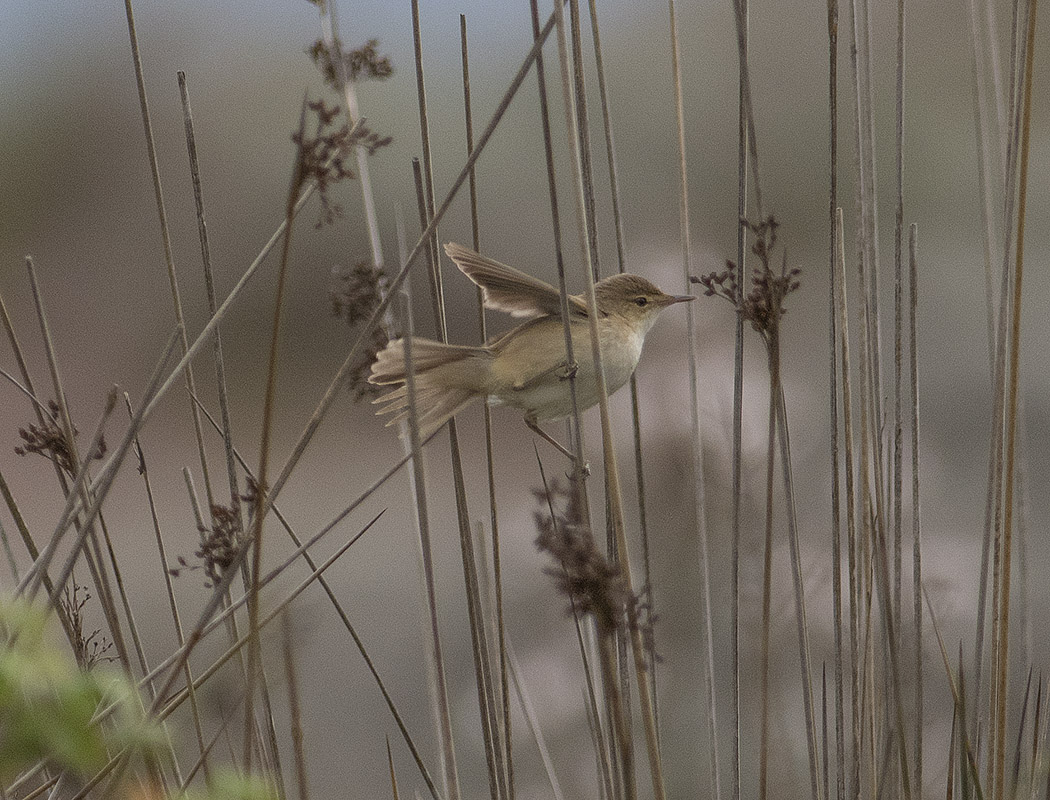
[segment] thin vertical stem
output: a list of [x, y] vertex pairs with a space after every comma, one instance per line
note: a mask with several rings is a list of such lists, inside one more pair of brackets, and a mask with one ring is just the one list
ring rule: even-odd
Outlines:
[[412, 358], [413, 318], [408, 298], [404, 297], [402, 318], [404, 331], [406, 378], [405, 384], [409, 403], [408, 429], [411, 446], [417, 517], [429, 618], [437, 707], [438, 736], [441, 747], [445, 796], [452, 800], [458, 800], [460, 793], [451, 725], [451, 720], [440, 638], [426, 490], [416, 400], [415, 370]]
[[892, 482], [894, 554], [893, 583], [893, 607], [898, 636], [903, 632], [901, 594], [903, 542], [902, 522], [903, 518], [902, 502], [903, 490], [903, 417], [902, 394], [903, 364], [903, 275], [904, 201], [903, 183], [904, 173], [903, 154], [905, 51], [905, 0], [897, 0], [896, 118], [895, 140], [896, 172], [896, 196], [894, 250], [894, 408]]
[[[142, 478], [150, 511], [152, 525], [160, 558], [160, 565], [165, 587], [165, 591], [179, 647], [186, 643], [180, 614], [174, 593], [171, 573], [169, 567], [151, 482], [146, 457], [138, 437], [135, 437], [134, 444], [139, 465], [138, 470]], [[210, 783], [211, 778], [206, 749], [204, 744], [200, 713], [195, 692], [191, 690], [189, 696], [195, 735], [200, 753], [200, 768], [204, 771], [205, 781]], [[124, 392], [125, 405], [130, 418], [134, 416], [129, 394]], [[184, 669], [188, 686], [192, 686], [193, 678], [188, 662]], [[188, 780], [190, 775], [183, 779]]]
[[828, 0], [829, 86], [829, 300], [829, 401], [831, 444], [832, 500], [832, 576], [835, 660], [834, 666], [836, 769], [836, 799], [845, 799], [845, 768], [846, 763], [844, 709], [842, 590], [842, 569], [839, 425], [837, 344], [838, 332], [836, 303], [837, 283], [837, 215], [838, 97], [837, 72], [838, 44], [838, 0]]
[[[287, 611], [281, 616], [283, 658], [288, 695], [291, 734], [293, 749], [299, 800], [309, 800], [309, 788], [306, 767], [299, 684], [292, 641], [291, 624]], [[389, 753], [389, 738], [387, 744]]]
[[814, 800], [819, 800], [822, 796], [819, 778], [819, 758], [812, 684], [812, 671], [802, 573], [802, 563], [798, 530], [786, 405], [780, 374], [779, 338], [774, 332], [772, 341], [768, 343], [770, 367], [770, 390], [776, 400], [781, 466], [784, 482], [790, 551], [795, 599], [803, 700], [806, 728], [811, 789]]
[[[1027, 39], [1021, 37], [1019, 29], [1019, 0], [1015, 0], [1013, 7], [1010, 76], [1010, 128], [1007, 142], [1004, 205], [1004, 232], [997, 326], [994, 385], [994, 403], [989, 464], [989, 492], [992, 498], [990, 513], [986, 510], [985, 552], [982, 556], [982, 577], [978, 603], [978, 625], [975, 650], [974, 698], [980, 697], [984, 649], [984, 618], [987, 599], [987, 550], [992, 550], [992, 590], [990, 671], [993, 675], [989, 688], [989, 718], [993, 721], [997, 714], [997, 653], [1000, 589], [1003, 505], [1003, 484], [1006, 414], [1007, 326], [1010, 315], [1010, 289], [1017, 168], [1022, 106], [1018, 96], [1018, 62], [1025, 63]], [[994, 769], [997, 735], [989, 736], [989, 753], [986, 761], [988, 790], [994, 797]], [[981, 716], [975, 712], [973, 724], [975, 735]]]
[[[252, 749], [254, 734], [254, 692], [262, 667], [259, 633], [259, 581], [263, 560], [263, 542], [264, 520], [271, 501], [268, 480], [271, 438], [274, 422], [278, 369], [278, 358], [285, 291], [292, 238], [295, 202], [304, 178], [302, 152], [298, 152], [286, 203], [286, 227], [278, 272], [271, 326], [266, 383], [264, 393], [260, 444], [257, 493], [249, 540], [252, 545], [252, 561], [248, 607], [249, 623], [249, 641], [246, 682], [243, 753], [245, 771], [251, 773]], [[307, 108], [305, 96], [299, 122], [299, 142], [303, 141]]]
[[[512, 647], [508, 647], [508, 658], [509, 670], [520, 706], [527, 725], [536, 743], [546, 774], [551, 785], [552, 794], [556, 800], [564, 800], [564, 796], [555, 771], [548, 746], [539, 723], [538, 718], [529, 695], [522, 682], [520, 669]], [[597, 751], [601, 752], [602, 748], [598, 747]]]
[[[297, 548], [286, 561], [285, 566], [301, 556], [317, 579], [358, 650], [377, 686], [432, 796], [438, 800], [438, 795], [435, 785], [409, 732], [364, 644], [334, 592], [334, 591], [307, 550], [340, 521], [358, 507], [411, 460], [411, 450], [409, 445], [409, 452], [359, 496], [318, 534], [304, 543], [291, 526], [279, 507], [275, 503], [272, 511]], [[254, 475], [244, 458], [235, 449], [234, 454], [240, 466], [248, 477], [254, 479]], [[202, 406], [202, 412], [214, 428], [219, 431], [219, 424]], [[247, 598], [243, 596], [223, 614], [230, 613]], [[271, 571], [263, 580], [264, 584], [273, 578], [282, 568]]]
[[1036, 15], [1038, 0], [1030, 0], [1027, 15], [1027, 43], [1024, 64], [1024, 91], [1019, 174], [1015, 262], [1011, 324], [1011, 335], [1006, 438], [1006, 462], [1003, 534], [1003, 564], [998, 651], [998, 718], [996, 722], [997, 752], [996, 777], [997, 798], [1002, 798], [1005, 793], [1003, 783], [1005, 760], [1006, 695], [1008, 671], [1012, 536], [1016, 451], [1017, 410], [1018, 403], [1021, 306], [1024, 265], [1024, 244], [1030, 140], [1031, 109]]
[[996, 335], [995, 290], [993, 278], [994, 251], [996, 246], [995, 216], [990, 180], [994, 172], [988, 142], [989, 136], [987, 118], [990, 113], [987, 108], [988, 104], [983, 78], [985, 74], [984, 43], [979, 34], [977, 4], [978, 0], [970, 0], [970, 24], [972, 59], [972, 79], [975, 135], [978, 156], [977, 160], [979, 192], [981, 204], [983, 253], [985, 264], [986, 313], [990, 376], [994, 382], [995, 345]]
[[[96, 435], [99, 441], [92, 441], [83, 459], [76, 444], [74, 428], [64, 388], [55, 346], [33, 260], [27, 255], [25, 262], [55, 397], [59, 412], [58, 422], [70, 454], [70, 467], [79, 471], [67, 498], [66, 510], [72, 511], [71, 501], [78, 495], [83, 507], [89, 506], [93, 495], [87, 485], [89, 467], [100, 444], [102, 432], [101, 422]], [[71, 575], [73, 562], [85, 541], [89, 546], [82, 549], [94, 583], [122, 668], [131, 675], [131, 663], [99, 546], [93, 520], [83, 520], [80, 540], [68, 562]], [[65, 580], [54, 585], [51, 595], [51, 607], [58, 607]], [[115, 402], [115, 395], [111, 392], [103, 418], [104, 423]], [[30, 597], [37, 591], [44, 575], [42, 571], [34, 582]], [[59, 535], [56, 535], [44, 551], [53, 554]], [[134, 626], [133, 620], [129, 619], [129, 626]], [[69, 517], [75, 524], [77, 518]]]
[[[731, 725], [733, 746], [731, 800], [741, 800], [740, 697], [740, 552], [742, 496], [742, 414], [744, 349], [743, 345], [744, 323], [743, 315], [738, 311], [735, 322], [733, 425], [731, 483], [732, 488], [731, 547]], [[737, 250], [735, 282], [739, 292], [744, 290], [746, 270], [746, 248], [744, 220], [747, 213], [748, 138], [744, 95], [748, 40], [748, 0], [734, 0], [739, 54], [737, 211]]]
[[[336, 3], [325, 1], [319, 3], [322, 33], [334, 67], [337, 82], [344, 96], [348, 125], [352, 129], [361, 118], [354, 82], [349, 77], [339, 41], [336, 8]], [[357, 165], [357, 179], [361, 187], [366, 224], [372, 256], [373, 266], [380, 270], [384, 264], [384, 259], [378, 224], [368, 159], [368, 149], [362, 142], [353, 146]]]
[[821, 694], [822, 700], [822, 766], [823, 788], [823, 797], [828, 798], [830, 790], [829, 783], [830, 778], [829, 761], [829, 733], [827, 675], [827, 666], [825, 662], [822, 666]]
[[[216, 314], [217, 306], [204, 203], [192, 114], [185, 73], [180, 70], [177, 75], [183, 109], [185, 132], [197, 218], [203, 270], [209, 316]], [[243, 516], [241, 510], [241, 501], [232, 442], [232, 426], [230, 414], [225, 366], [220, 329], [216, 327], [213, 344], [219, 407], [222, 424], [222, 435], [226, 457], [227, 477], [231, 508], [237, 517], [239, 529], [243, 529]]]
[[[699, 372], [695, 312], [691, 303], [686, 303], [686, 317], [690, 396], [691, 449], [693, 466], [693, 497], [697, 528], [701, 586], [701, 598], [704, 609], [702, 628], [704, 662], [702, 671], [707, 710], [710, 767], [715, 799], [721, 800], [721, 788], [717, 710], [714, 683], [713, 615], [710, 586], [710, 561], [707, 534], [705, 487], [703, 467], [703, 440], [699, 414]], [[686, 155], [684, 110], [676, 17], [674, 0], [669, 0], [672, 70], [674, 85], [678, 143], [680, 194], [679, 201], [681, 254], [683, 273], [683, 285], [688, 292], [690, 285], [690, 255], [691, 243]], [[734, 728], [735, 752], [738, 757], [739, 726]]]
[[[495, 800], [506, 795], [502, 748], [498, 744], [498, 726], [489, 660], [489, 651], [481, 606], [478, 578], [468, 513], [457, 423], [453, 417], [448, 424], [454, 492], [477, 690], [491, 797]], [[434, 211], [435, 204], [426, 94], [422, 63], [422, 47], [418, 0], [412, 0], [413, 31], [418, 98], [423, 151], [423, 176], [427, 187], [420, 205], [421, 229], [426, 229]], [[447, 343], [446, 317], [437, 243], [437, 227], [432, 225], [430, 243], [432, 286], [437, 328], [440, 340]]]
[[[618, 272], [626, 272], [626, 250], [619, 181], [602, 48], [600, 36], [596, 0], [588, 0], [604, 132], [610, 184], [611, 206], [615, 237]], [[651, 621], [656, 614], [651, 568], [640, 417], [640, 403], [636, 373], [632, 373], [629, 383], [631, 402], [636, 488], [643, 559], [644, 581], [648, 593], [647, 616]], [[659, 715], [655, 646], [650, 643], [650, 681], [658, 725]]]
[[[125, 0], [125, 8], [141, 113], [161, 233], [169, 284], [176, 321], [180, 331], [180, 344], [185, 355], [189, 347], [170, 236], [146, 89], [131, 0]], [[194, 427], [199, 459], [206, 490], [209, 507], [214, 504], [200, 417], [192, 398], [197, 395], [192, 365], [186, 364], [185, 379]]]
[[861, 717], [859, 622], [862, 578], [859, 574], [859, 555], [857, 551], [856, 496], [854, 481], [854, 436], [852, 416], [852, 389], [850, 373], [851, 366], [846, 284], [844, 230], [842, 209], [836, 210], [836, 304], [838, 319], [839, 350], [841, 361], [841, 382], [844, 440], [844, 471], [846, 496], [847, 546], [849, 589], [851, 732], [849, 797], [855, 799], [860, 797]]
[[761, 679], [761, 701], [759, 779], [759, 800], [767, 798], [769, 719], [769, 658], [771, 607], [773, 533], [773, 499], [775, 472], [776, 432], [776, 396], [771, 393], [769, 399], [765, 492], [766, 496], [762, 583], [762, 622], [760, 675]]
[[[505, 795], [513, 800], [514, 794], [510, 703], [503, 601], [501, 554], [495, 485], [493, 435], [490, 405], [484, 402], [483, 407], [487, 477], [492, 547], [497, 645], [498, 651], [501, 714], [492, 713], [499, 723], [503, 751], [502, 758], [505, 769]], [[464, 111], [466, 130], [466, 147], [468, 156], [474, 145], [466, 16], [460, 14], [461, 32], [461, 51], [464, 97]], [[476, 174], [472, 167], [469, 178], [469, 190], [473, 249], [480, 252], [480, 237]], [[481, 341], [486, 342], [488, 338], [482, 289], [477, 287], [478, 315]]]
[[923, 633], [921, 600], [922, 574], [920, 467], [919, 449], [920, 439], [919, 385], [917, 323], [918, 282], [917, 251], [917, 226], [913, 223], [909, 229], [909, 356], [911, 395], [911, 494], [913, 550], [913, 572], [912, 576], [914, 633], [915, 647], [915, 713], [915, 785], [918, 795], [922, 797], [923, 777], [923, 728], [924, 724]]
[[[574, 470], [574, 479], [580, 486], [580, 498], [583, 503], [582, 517], [590, 522], [589, 504], [584, 486], [585, 478], [584, 442], [577, 398], [575, 367], [576, 362], [569, 320], [568, 296], [562, 243], [560, 209], [558, 200], [549, 107], [542, 50], [536, 53], [536, 71], [538, 84], [541, 125], [544, 143], [545, 157], [553, 231], [553, 235], [566, 357], [571, 413], [570, 419], [573, 434]], [[534, 41], [539, 44], [541, 35], [537, 0], [530, 0], [531, 21]], [[551, 24], [559, 19], [559, 3], [551, 18]]]
[[[620, 555], [620, 571], [628, 592], [633, 592], [629, 555], [625, 531], [616, 453], [612, 435], [607, 389], [599, 341], [597, 315], [591, 313], [588, 317], [592, 355], [597, 379], [598, 401], [602, 430], [609, 513]], [[650, 692], [641, 631], [635, 620], [629, 620], [631, 647], [635, 663], [636, 680], [655, 799], [662, 800], [666, 795], [656, 732], [655, 716]], [[577, 116], [571, 113], [574, 99], [569, 85], [568, 58], [560, 1], [556, 6], [555, 14], [559, 30], [558, 42], [571, 152], [578, 219], [582, 222], [586, 221], [585, 187], [580, 167], [580, 139], [577, 129]], [[585, 226], [580, 226], [580, 246], [586, 281], [586, 293], [588, 307], [597, 308], [590, 237], [585, 236]], [[581, 95], [575, 102], [585, 102]]]

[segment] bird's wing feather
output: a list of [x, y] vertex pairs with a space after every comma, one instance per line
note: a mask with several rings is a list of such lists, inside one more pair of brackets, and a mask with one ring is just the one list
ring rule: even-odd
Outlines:
[[[559, 315], [561, 311], [560, 293], [555, 287], [518, 270], [483, 256], [456, 243], [447, 243], [444, 248], [447, 254], [465, 275], [482, 288], [485, 306], [505, 312], [517, 317], [526, 317], [540, 315]], [[570, 315], [587, 317], [587, 307], [579, 297], [568, 296]]]

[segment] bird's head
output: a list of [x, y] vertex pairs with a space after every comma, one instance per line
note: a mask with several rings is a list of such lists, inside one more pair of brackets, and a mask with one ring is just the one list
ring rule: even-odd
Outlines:
[[696, 297], [685, 295], [668, 295], [646, 279], [636, 275], [623, 273], [611, 276], [600, 281], [595, 285], [595, 290], [598, 309], [602, 315], [618, 317], [629, 323], [643, 334], [651, 328], [660, 311], [673, 304], [694, 300]]

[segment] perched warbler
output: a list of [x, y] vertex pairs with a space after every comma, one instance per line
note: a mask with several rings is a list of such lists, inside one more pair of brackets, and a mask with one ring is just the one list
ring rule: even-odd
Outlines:
[[[484, 304], [490, 308], [529, 319], [483, 346], [457, 346], [413, 336], [411, 346], [420, 435], [427, 437], [476, 398], [485, 397], [492, 403], [522, 409], [527, 425], [564, 452], [563, 447], [538, 428], [537, 422], [564, 418], [572, 412], [560, 292], [549, 284], [452, 242], [444, 249], [460, 270], [483, 290]], [[609, 395], [624, 385], [637, 367], [645, 337], [661, 311], [672, 304], [693, 300], [692, 296], [669, 296], [643, 277], [631, 274], [616, 274], [595, 283], [601, 359]], [[580, 411], [598, 403], [599, 392], [589, 330], [590, 309], [583, 295], [568, 296], [573, 353], [576, 361], [575, 387]], [[372, 402], [383, 405], [376, 414], [395, 413], [388, 426], [407, 418], [409, 402], [406, 381], [405, 346], [403, 338], [391, 341], [373, 363], [369, 381], [374, 384], [400, 386]]]

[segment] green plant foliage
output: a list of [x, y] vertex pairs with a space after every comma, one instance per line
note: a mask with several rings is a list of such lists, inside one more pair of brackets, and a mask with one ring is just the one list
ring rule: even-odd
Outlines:
[[210, 788], [202, 794], [193, 793], [188, 796], [188, 800], [277, 800], [278, 796], [272, 784], [257, 775], [240, 775], [232, 771], [224, 770], [213, 775]]
[[[5, 639], [0, 647], [0, 780], [6, 781], [43, 760], [59, 769], [69, 769], [86, 776], [101, 768], [111, 756], [129, 747], [138, 750], [155, 746], [159, 741], [159, 730], [146, 722], [136, 688], [122, 676], [106, 670], [80, 671], [71, 656], [61, 651], [52, 640], [44, 612], [23, 603], [1, 600], [0, 621]], [[115, 710], [105, 722], [93, 722], [96, 713], [115, 704]]]

